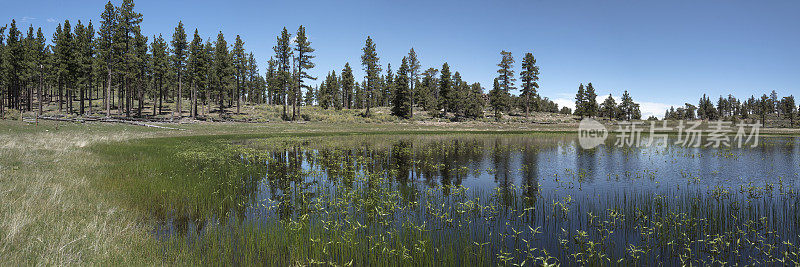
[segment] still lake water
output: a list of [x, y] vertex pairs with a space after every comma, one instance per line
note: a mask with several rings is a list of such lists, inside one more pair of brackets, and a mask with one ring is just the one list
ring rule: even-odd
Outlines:
[[[402, 206], [410, 202], [427, 202], [429, 206], [419, 205], [403, 209], [391, 209], [386, 229], [397, 227], [404, 221], [429, 226], [438, 238], [433, 238], [434, 247], [453, 241], [453, 236], [470, 236], [490, 244], [489, 256], [504, 252], [521, 258], [533, 247], [543, 250], [563, 263], [578, 262], [587, 254], [586, 240], [596, 242], [606, 256], [613, 259], [633, 257], [631, 246], [647, 249], [644, 262], [678, 262], [676, 256], [684, 246], [701, 259], [724, 259], [755, 263], [749, 257], [764, 257], [754, 245], [726, 246], [722, 255], [709, 252], [708, 236], [727, 238], [752, 236], [768, 244], [779, 244], [783, 241], [798, 242], [798, 202], [800, 163], [800, 137], [762, 137], [760, 146], [753, 148], [688, 148], [672, 145], [661, 147], [619, 148], [610, 143], [591, 150], [582, 150], [573, 134], [490, 135], [470, 134], [464, 135], [359, 136], [240, 140], [234, 144], [246, 148], [240, 158], [257, 171], [244, 179], [254, 181], [254, 186], [241, 197], [247, 204], [236, 210], [238, 221], [264, 222], [298, 217], [315, 197], [330, 196], [354, 187], [371, 188], [373, 179], [382, 179], [380, 185], [399, 192], [400, 197], [386, 201]], [[468, 216], [462, 216], [453, 208], [470, 201], [485, 205]], [[372, 222], [360, 205], [347, 209], [360, 224]], [[749, 222], [758, 225], [747, 232], [738, 226]], [[331, 218], [317, 214], [313, 218], [324, 221]], [[774, 253], [792, 249], [778, 247]], [[434, 210], [430, 203], [443, 206]], [[681, 236], [673, 231], [690, 233]]]
[[[570, 195], [577, 198], [625, 192], [632, 193], [674, 193], [681, 190], [693, 191], [721, 186], [733, 188], [783, 184], [786, 188], [800, 188], [800, 137], [762, 137], [761, 146], [754, 148], [688, 148], [679, 146], [657, 147], [617, 147], [610, 143], [591, 150], [582, 150], [572, 136], [549, 135], [515, 136], [416, 136], [337, 137], [300, 139], [278, 145], [285, 148], [270, 151], [269, 147], [262, 147], [273, 159], [251, 164], [288, 168], [294, 160], [301, 163], [295, 167], [306, 173], [319, 173], [322, 179], [333, 180], [345, 173], [341, 170], [363, 171], [364, 166], [383, 171], [407, 169], [407, 175], [399, 174], [394, 178], [404, 181], [412, 181], [418, 186], [441, 189], [445, 185], [458, 185], [477, 190], [487, 190], [514, 185], [519, 188], [529, 186], [537, 187], [541, 194]], [[277, 178], [264, 176], [258, 196], [268, 198], [273, 189], [267, 181]], [[305, 175], [307, 180], [321, 179], [312, 175]], [[279, 171], [272, 174], [286, 176]], [[411, 152], [400, 155], [405, 150]]]

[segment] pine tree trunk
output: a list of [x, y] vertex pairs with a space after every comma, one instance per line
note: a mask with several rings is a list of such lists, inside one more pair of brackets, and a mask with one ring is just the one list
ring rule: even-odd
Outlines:
[[192, 119], [196, 119], [197, 113], [197, 103], [196, 90], [196, 86], [194, 80], [192, 82], [191, 88], [192, 86], [191, 99], [191, 115]]
[[95, 86], [93, 83], [93, 81], [90, 81], [88, 96], [88, 113], [91, 114], [92, 114], [92, 97], [93, 99], [92, 92], [94, 90], [90, 90]]
[[137, 87], [138, 95], [138, 100], [137, 117], [142, 117], [144, 106], [145, 108], [144, 97], [144, 87], [141, 81]]
[[28, 88], [27, 93], [27, 111], [31, 111], [32, 109], [32, 102], [33, 98], [32, 93], [33, 88], [30, 86], [25, 86]]
[[410, 88], [409, 87], [411, 98], [411, 106], [409, 118], [411, 118], [413, 117], [413, 113], [414, 99], [414, 85], [415, 75], [411, 75]]
[[160, 115], [163, 111], [163, 78], [159, 78], [158, 93], [158, 114]]
[[529, 112], [530, 98], [528, 94], [526, 94], [526, 104], [525, 102], [526, 110], [526, 118], [529, 117]]
[[287, 102], [288, 96], [288, 89], [286, 85], [284, 83], [282, 97], [281, 101], [283, 105], [283, 118], [285, 121], [288, 117], [287, 113], [287, 109], [288, 101]]
[[297, 94], [298, 96], [297, 90], [294, 90], [292, 102], [292, 121], [294, 121], [296, 120], [297, 112], [297, 105], [298, 99]]
[[177, 99], [177, 106], [178, 118], [180, 119], [182, 116], [182, 74], [179, 70], [178, 75], [178, 83], [179, 85]]
[[[154, 92], [152, 95], [151, 99], [152, 101], [152, 115], [154, 118], [157, 114], [157, 93]], [[152, 86], [157, 88], [155, 81]]]
[[236, 93], [237, 101], [236, 114], [240, 114], [241, 93], [240, 83], [240, 79], [239, 77], [235, 78], [237, 79]]
[[5, 96], [7, 92], [7, 90], [3, 90], [2, 93], [1, 95], [0, 93], [0, 118], [3, 118], [4, 114], [5, 103]]
[[[38, 122], [38, 118], [42, 115], [43, 108], [42, 110], [42, 92], [43, 88], [42, 87], [42, 83], [43, 79], [42, 78], [41, 68], [40, 66], [39, 84], [37, 92], [38, 110], [38, 112], [36, 121]], [[0, 104], [1, 106], [1, 102]]]
[[110, 117], [111, 115], [110, 110], [111, 104], [111, 82], [112, 78], [111, 73], [111, 69], [112, 68], [108, 67], [107, 86], [104, 97], [105, 104], [106, 110], [106, 117]]
[[125, 111], [126, 117], [130, 117], [131, 115], [131, 110], [132, 100], [133, 94], [132, 96], [132, 91], [129, 86], [129, 83], [127, 77], [123, 79], [123, 85], [125, 93]]
[[219, 96], [218, 94], [219, 108], [219, 117], [222, 118], [223, 118], [224, 110], [224, 103], [223, 92], [220, 91]]
[[59, 83], [58, 90], [58, 102], [59, 112], [60, 114], [63, 110], [63, 84], [61, 83]]
[[85, 109], [84, 101], [85, 95], [85, 90], [83, 86], [81, 86], [81, 88], [79, 90], [80, 97], [79, 95], [80, 101], [79, 107], [80, 111], [80, 115], [84, 115]]

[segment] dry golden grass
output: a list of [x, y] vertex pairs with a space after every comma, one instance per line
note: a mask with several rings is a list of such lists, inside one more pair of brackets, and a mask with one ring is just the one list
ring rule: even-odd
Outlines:
[[122, 259], [147, 260], [143, 255], [130, 255], [143, 251], [134, 248], [146, 247], [152, 242], [146, 233], [148, 229], [138, 215], [120, 208], [111, 200], [107, 192], [98, 192], [89, 185], [94, 170], [102, 161], [81, 147], [97, 142], [115, 141], [154, 135], [156, 132], [146, 132], [128, 127], [123, 127], [111, 134], [105, 126], [87, 127], [68, 125], [56, 128], [56, 124], [43, 124], [36, 128], [3, 121], [0, 133], [0, 213], [0, 260], [6, 264], [43, 265], [52, 265], [112, 262]]

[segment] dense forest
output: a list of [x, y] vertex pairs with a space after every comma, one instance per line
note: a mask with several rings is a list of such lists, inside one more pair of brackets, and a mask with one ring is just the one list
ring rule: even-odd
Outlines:
[[784, 123], [782, 126], [794, 127], [796, 114], [800, 112], [793, 96], [793, 95], [780, 98], [774, 89], [769, 95], [764, 94], [759, 98], [751, 96], [747, 99], [738, 99], [731, 94], [726, 97], [720, 96], [715, 104], [709, 97], [704, 94], [699, 100], [697, 106], [687, 103], [682, 107], [671, 107], [666, 112], [664, 118], [674, 120], [692, 120], [696, 119], [707, 120], [728, 120], [733, 121], [742, 120], [759, 121], [764, 125], [770, 120], [788, 120], [788, 124]]
[[161, 115], [176, 117], [238, 114], [243, 104], [281, 105], [284, 120], [297, 120], [302, 106], [317, 105], [325, 109], [364, 109], [364, 116], [370, 116], [370, 107], [390, 106], [394, 115], [404, 118], [412, 117], [412, 107], [423, 109], [435, 115], [472, 118], [482, 117], [488, 103], [498, 116], [515, 108], [524, 109], [526, 113], [533, 111], [559, 112], [558, 106], [547, 98], [542, 98], [537, 94], [539, 69], [532, 54], [526, 53], [522, 67], [522, 95], [511, 96], [515, 81], [514, 60], [510, 53], [503, 51], [496, 82], [488, 97], [480, 84], [467, 82], [445, 62], [438, 68], [422, 69], [413, 47], [394, 73], [391, 63], [382, 66], [373, 40], [367, 36], [360, 63], [365, 73], [363, 78], [353, 76], [353, 66], [346, 62], [340, 71], [332, 70], [316, 87], [308, 84], [317, 78], [308, 74], [308, 70], [314, 67], [314, 51], [302, 25], [293, 34], [285, 28], [277, 35], [273, 56], [267, 60], [267, 69], [263, 72], [259, 71], [254, 55], [245, 50], [243, 38], [237, 35], [231, 46], [221, 31], [214, 40], [201, 37], [196, 29], [189, 39], [184, 24], [179, 21], [169, 40], [162, 35], [144, 36], [140, 26], [144, 16], [136, 11], [133, 0], [123, 0], [119, 7], [107, 2], [98, 27], [91, 21], [64, 22], [59, 24], [50, 38], [45, 37], [41, 28], [35, 29], [30, 25], [26, 32], [14, 21], [0, 29], [0, 74], [1, 114], [8, 110], [42, 113], [44, 108], [57, 107], [58, 113], [85, 116], [151, 117]]

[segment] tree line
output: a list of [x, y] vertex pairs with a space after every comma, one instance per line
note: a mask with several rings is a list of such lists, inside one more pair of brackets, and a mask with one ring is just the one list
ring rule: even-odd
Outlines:
[[183, 22], [179, 22], [169, 41], [161, 35], [144, 36], [141, 30], [142, 14], [138, 13], [132, 0], [124, 0], [118, 7], [110, 2], [106, 3], [98, 28], [89, 20], [87, 24], [79, 20], [73, 25], [69, 19], [59, 23], [48, 43], [41, 29], [28, 28], [26, 36], [22, 33], [15, 20], [0, 29], [0, 93], [3, 97], [0, 103], [0, 113], [6, 108], [27, 111], [37, 110], [41, 114], [44, 105], [57, 105], [59, 112], [82, 115], [95, 113], [93, 101], [99, 101], [107, 116], [118, 114], [130, 117], [142, 117], [147, 104], [152, 105], [152, 115], [163, 114], [165, 102], [176, 103], [171, 113], [173, 117], [184, 116], [183, 101], [189, 100], [188, 115], [195, 117], [201, 112], [210, 113], [209, 108], [198, 109], [198, 105], [205, 107], [212, 102], [218, 103], [218, 111], [235, 106], [238, 112], [243, 101], [262, 102], [266, 81], [258, 72], [254, 55], [245, 51], [243, 40], [238, 35], [230, 48], [223, 34], [219, 33], [215, 41], [204, 40], [195, 29], [192, 41], [188, 42]]
[[[641, 120], [640, 104], [634, 102], [627, 90], [625, 90], [618, 105], [611, 93], [602, 103], [598, 104], [595, 89], [590, 81], [585, 87], [582, 83], [578, 86], [578, 91], [575, 98], [575, 106], [574, 115], [582, 117], [600, 117], [619, 120]], [[568, 109], [564, 112], [569, 113]]]
[[773, 89], [769, 96], [765, 93], [760, 97], [756, 97], [752, 95], [746, 99], [738, 99], [730, 94], [726, 97], [720, 96], [715, 104], [709, 97], [704, 94], [699, 100], [697, 105], [686, 103], [681, 107], [670, 107], [665, 114], [665, 119], [678, 120], [692, 120], [696, 119], [705, 120], [758, 120], [765, 126], [768, 119], [782, 119], [789, 120], [789, 127], [795, 126], [795, 118], [800, 111], [792, 95], [780, 98]]
[[57, 107], [58, 112], [83, 116], [97, 114], [108, 116], [147, 117], [166, 115], [172, 118], [210, 116], [215, 113], [220, 117], [241, 113], [241, 106], [248, 104], [281, 105], [284, 120], [298, 120], [303, 106], [318, 106], [324, 109], [364, 109], [363, 116], [369, 116], [374, 107], [390, 107], [392, 114], [402, 118], [413, 118], [415, 108], [433, 116], [454, 119], [484, 118], [484, 111], [490, 109], [497, 120], [508, 114], [523, 113], [527, 117], [532, 112], [547, 112], [619, 119], [640, 119], [639, 105], [634, 103], [626, 91], [618, 106], [611, 96], [598, 106], [592, 84], [580, 85], [574, 112], [538, 94], [540, 69], [532, 52], [523, 55], [518, 85], [512, 52], [501, 51], [495, 80], [488, 94], [480, 83], [467, 81], [445, 61], [440, 67], [424, 69], [413, 47], [393, 71], [392, 63], [382, 64], [373, 39], [368, 36], [365, 41], [360, 62], [364, 77], [355, 77], [350, 63], [346, 61], [341, 70], [328, 72], [315, 87], [309, 83], [317, 79], [308, 73], [315, 66], [313, 49], [302, 24], [293, 34], [284, 27], [277, 36], [273, 55], [267, 61], [267, 68], [261, 74], [253, 53], [246, 50], [244, 41], [237, 35], [230, 46], [221, 30], [214, 39], [201, 37], [196, 28], [189, 38], [183, 23], [179, 21], [170, 39], [160, 35], [144, 36], [140, 26], [144, 16], [136, 11], [133, 0], [122, 0], [119, 6], [107, 2], [97, 28], [92, 21], [72, 23], [69, 19], [59, 24], [48, 42], [41, 29], [30, 26], [25, 35], [13, 19], [9, 25], [0, 28], [0, 116], [6, 108], [43, 114], [43, 107]]

